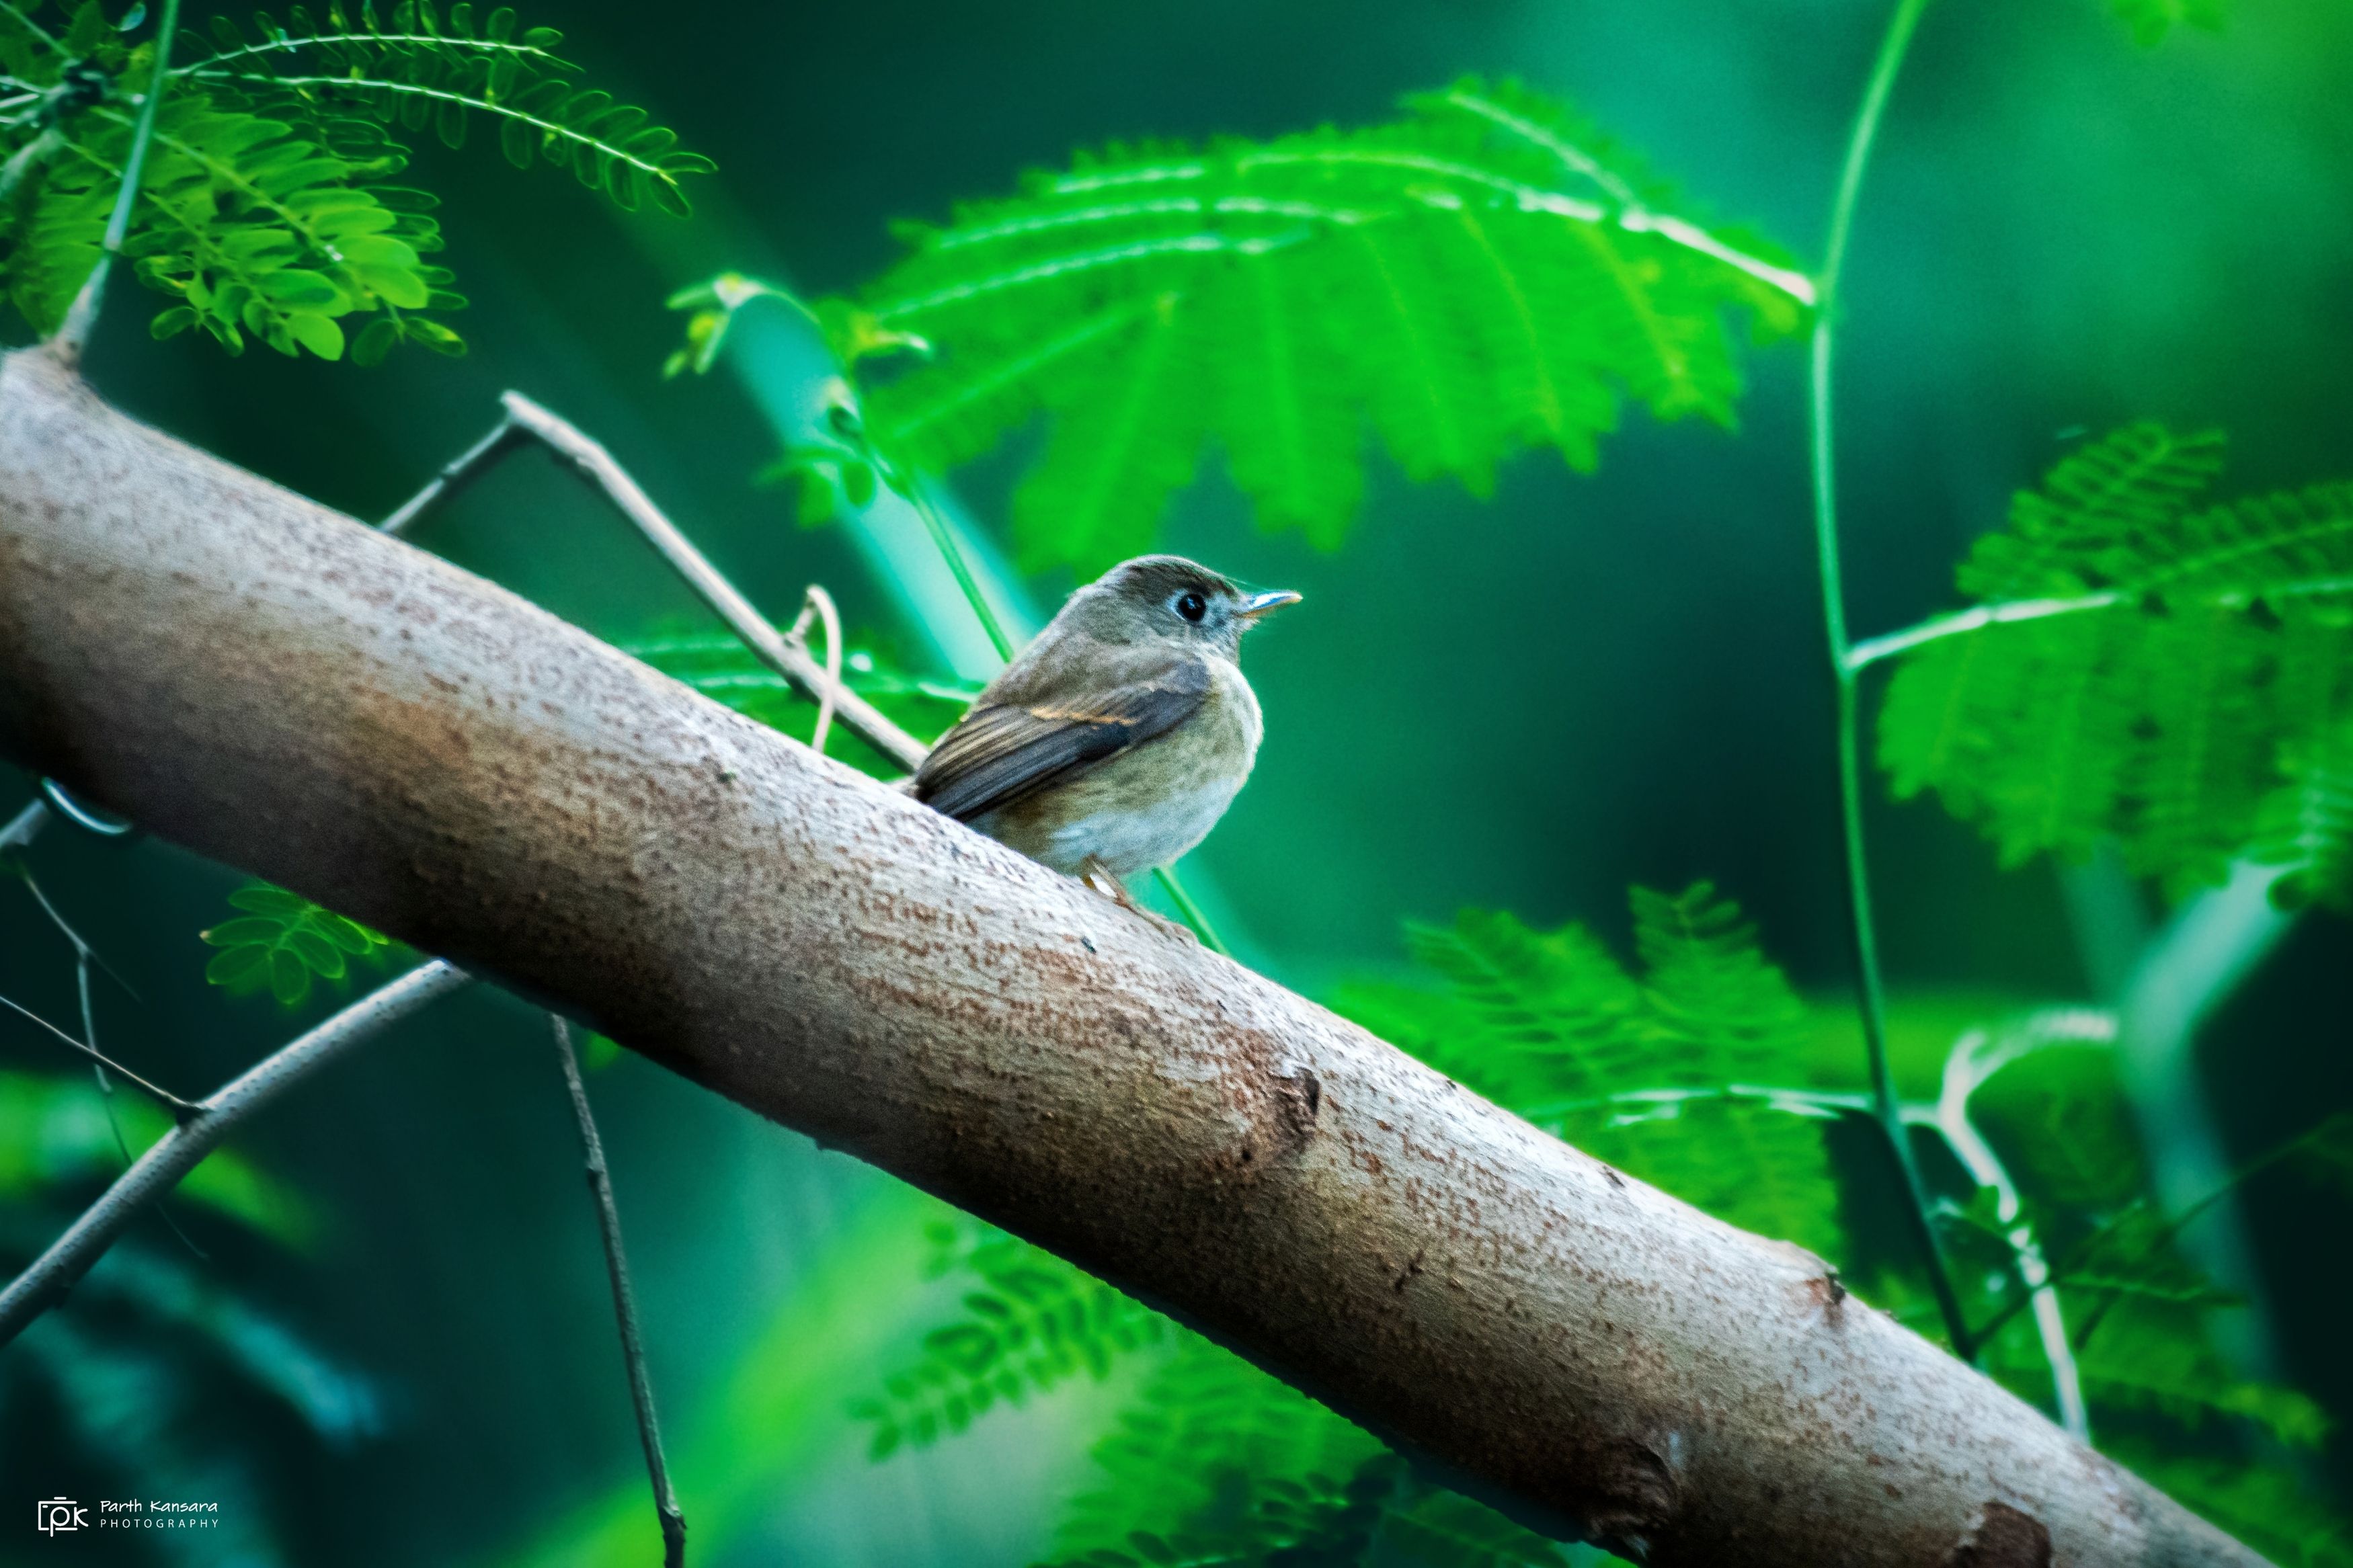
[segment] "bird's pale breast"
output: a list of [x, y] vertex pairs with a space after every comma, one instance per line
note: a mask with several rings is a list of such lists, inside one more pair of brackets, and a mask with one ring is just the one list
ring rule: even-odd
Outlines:
[[1229, 807], [1250, 772], [1263, 730], [1258, 701], [1236, 664], [1212, 658], [1212, 689], [1198, 714], [1168, 733], [1093, 767], [1070, 784], [1045, 791], [973, 822], [975, 828], [1056, 869], [1074, 875], [1089, 857], [1097, 858], [1117, 876], [1176, 861], [1203, 839]]

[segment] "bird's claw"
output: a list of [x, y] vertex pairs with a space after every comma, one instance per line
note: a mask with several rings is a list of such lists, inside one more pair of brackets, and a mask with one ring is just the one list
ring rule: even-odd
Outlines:
[[1080, 866], [1079, 879], [1094, 891], [1113, 900], [1124, 909], [1143, 916], [1166, 932], [1198, 945], [1199, 938], [1189, 927], [1163, 916], [1137, 902], [1121, 879], [1098, 858], [1091, 856]]

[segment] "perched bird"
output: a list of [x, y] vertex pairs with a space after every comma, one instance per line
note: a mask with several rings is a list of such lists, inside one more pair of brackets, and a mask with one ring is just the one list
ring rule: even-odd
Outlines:
[[1251, 770], [1263, 731], [1260, 706], [1238, 663], [1240, 639], [1268, 611], [1300, 601], [1293, 592], [1248, 593], [1217, 573], [1181, 557], [1156, 554], [1126, 561], [1073, 595], [1044, 631], [985, 689], [969, 712], [932, 749], [911, 783], [914, 797], [1059, 871], [1080, 876], [1125, 903], [1122, 877], [1175, 861], [1202, 840], [1226, 811]]

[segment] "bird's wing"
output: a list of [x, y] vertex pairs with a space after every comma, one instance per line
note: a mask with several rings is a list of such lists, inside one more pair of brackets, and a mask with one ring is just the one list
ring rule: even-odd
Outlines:
[[1202, 708], [1211, 688], [1210, 668], [1198, 658], [1186, 658], [1103, 691], [1066, 699], [980, 704], [970, 712], [932, 750], [914, 776], [914, 797], [944, 814], [966, 822], [1064, 782], [1123, 752], [1167, 732]]

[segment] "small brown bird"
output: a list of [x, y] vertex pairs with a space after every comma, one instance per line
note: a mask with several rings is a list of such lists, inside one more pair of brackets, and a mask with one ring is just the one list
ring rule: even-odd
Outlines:
[[986, 688], [970, 711], [933, 748], [912, 782], [914, 797], [1059, 871], [1080, 876], [1125, 903], [1122, 877], [1176, 860], [1200, 842], [1224, 814], [1250, 772], [1263, 731], [1259, 702], [1237, 664], [1241, 637], [1268, 612], [1301, 599], [1292, 592], [1246, 593], [1226, 577], [1181, 557], [1160, 555], [1130, 559], [1073, 595], [1044, 631]]

